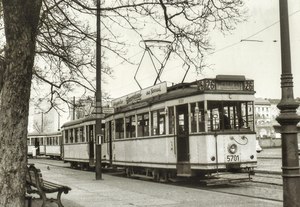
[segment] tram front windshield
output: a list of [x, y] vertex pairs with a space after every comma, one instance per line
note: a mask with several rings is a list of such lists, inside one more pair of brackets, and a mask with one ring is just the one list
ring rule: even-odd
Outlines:
[[208, 131], [214, 131], [235, 130], [245, 130], [254, 131], [253, 106], [253, 102], [251, 101], [207, 101], [208, 123]]

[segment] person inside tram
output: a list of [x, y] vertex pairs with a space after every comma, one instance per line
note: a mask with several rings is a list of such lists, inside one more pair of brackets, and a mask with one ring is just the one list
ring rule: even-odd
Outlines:
[[244, 120], [242, 117], [239, 117], [239, 128], [243, 128], [244, 126], [245, 121]]
[[229, 117], [225, 114], [223, 114], [223, 117], [224, 129], [230, 129], [231, 128], [230, 121]]
[[228, 111], [227, 110], [222, 108], [223, 107], [219, 107], [219, 114], [221, 115], [220, 118], [220, 128], [224, 130], [225, 129], [231, 129], [230, 119], [227, 114], [228, 114]]

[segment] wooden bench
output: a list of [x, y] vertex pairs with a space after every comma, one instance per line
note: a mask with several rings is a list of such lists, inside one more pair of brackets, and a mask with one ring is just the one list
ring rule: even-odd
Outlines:
[[[66, 194], [72, 189], [67, 186], [65, 186], [57, 184], [44, 180], [43, 181], [42, 175], [40, 171], [40, 169], [38, 169], [33, 165], [29, 165], [27, 168], [26, 183], [27, 189], [27, 193], [30, 194], [34, 194], [32, 193], [38, 194], [43, 201], [42, 207], [45, 207], [47, 202], [55, 202], [59, 207], [63, 207], [62, 203], [61, 202], [61, 194], [64, 192]], [[52, 198], [47, 198], [46, 195], [48, 193], [56, 193], [57, 191], [57, 197], [56, 199]]]

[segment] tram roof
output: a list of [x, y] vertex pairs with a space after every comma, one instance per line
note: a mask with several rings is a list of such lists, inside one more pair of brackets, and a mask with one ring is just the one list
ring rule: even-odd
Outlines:
[[69, 121], [63, 124], [62, 127], [62, 128], [65, 127], [71, 126], [73, 125], [80, 124], [85, 122], [92, 121], [96, 120], [96, 117], [94, 116], [88, 116], [86, 117], [74, 120]]
[[40, 136], [51, 136], [60, 135], [61, 133], [61, 131], [56, 131], [54, 132], [49, 132], [37, 133], [39, 132], [28, 133], [28, 136], [32, 136], [30, 137], [37, 136], [35, 137]]
[[119, 112], [128, 111], [148, 106], [161, 102], [190, 96], [207, 93], [208, 94], [218, 94], [216, 93], [222, 94], [226, 93], [235, 94], [233, 93], [240, 94], [255, 94], [254, 87], [254, 81], [245, 78], [245, 76], [223, 75], [219, 75], [214, 78], [209, 78], [198, 80], [193, 82], [185, 83], [181, 83], [168, 87], [166, 93], [155, 96], [142, 100], [137, 101], [133, 103], [129, 103], [115, 108], [117, 113]]

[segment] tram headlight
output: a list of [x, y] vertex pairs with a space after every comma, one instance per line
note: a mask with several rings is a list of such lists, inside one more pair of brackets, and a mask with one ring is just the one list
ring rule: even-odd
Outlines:
[[234, 154], [237, 152], [237, 145], [235, 144], [230, 144], [228, 148], [229, 153]]

